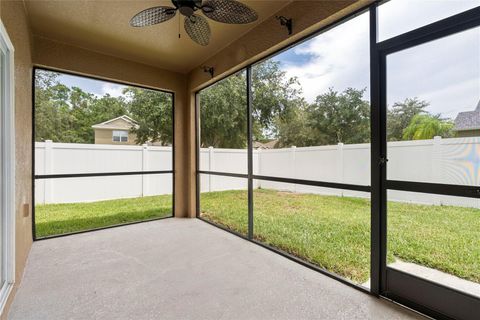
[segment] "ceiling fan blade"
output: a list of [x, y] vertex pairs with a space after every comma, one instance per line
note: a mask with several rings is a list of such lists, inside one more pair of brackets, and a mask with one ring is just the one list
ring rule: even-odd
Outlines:
[[161, 6], [153, 7], [142, 11], [136, 14], [130, 21], [130, 25], [134, 27], [141, 27], [148, 26], [164, 22], [172, 18], [176, 15], [176, 9], [171, 7]]
[[184, 27], [187, 33], [193, 41], [203, 46], [205, 46], [209, 44], [211, 33], [209, 25], [207, 21], [204, 17], [197, 15], [193, 15], [185, 18]]
[[252, 9], [246, 5], [240, 2], [233, 0], [205, 0], [202, 5], [202, 10], [205, 15], [209, 18], [218, 22], [232, 24], [245, 24], [253, 22], [257, 20], [258, 16], [256, 12]]

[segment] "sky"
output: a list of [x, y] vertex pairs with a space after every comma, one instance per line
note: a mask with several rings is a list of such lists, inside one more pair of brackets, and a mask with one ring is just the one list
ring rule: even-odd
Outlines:
[[80, 88], [84, 91], [94, 94], [100, 97], [106, 94], [108, 94], [115, 97], [122, 96], [122, 90], [127, 86], [120, 85], [113, 83], [104, 81], [96, 80], [89, 78], [74, 76], [72, 75], [62, 74], [58, 79], [59, 81], [67, 86], [71, 87], [75, 86]]
[[[430, 103], [428, 111], [453, 119], [461, 111], [472, 111], [480, 100], [480, 27], [468, 31], [393, 54], [387, 57], [387, 99], [389, 105], [407, 98], [417, 97]], [[288, 76], [295, 76], [299, 79], [305, 99], [309, 102], [313, 102], [316, 96], [327, 91], [330, 87], [338, 91], [342, 91], [349, 87], [360, 89], [367, 88], [364, 98], [369, 99], [369, 13], [364, 13], [272, 58], [280, 62], [282, 69], [286, 71]], [[380, 41], [475, 7], [480, 5], [480, 0], [392, 0], [380, 6], [378, 13], [378, 32]], [[106, 82], [66, 75], [61, 75], [60, 80], [68, 86], [78, 86], [84, 90], [100, 96], [108, 93], [113, 96], [120, 96], [123, 86]]]
[[[480, 27], [469, 31], [393, 54], [387, 57], [387, 99], [389, 105], [407, 98], [417, 97], [430, 103], [427, 111], [454, 119], [459, 111], [472, 111], [480, 99]], [[368, 12], [352, 19], [272, 58], [281, 62], [282, 69], [286, 71], [288, 76], [294, 76], [298, 78], [307, 102], [313, 102], [316, 96], [325, 92], [330, 88], [341, 91], [349, 87], [360, 89], [369, 88], [369, 19]], [[378, 12], [378, 24], [379, 42], [389, 38], [475, 7], [480, 5], [480, 0], [393, 0], [382, 5]], [[369, 99], [368, 89], [364, 98]]]

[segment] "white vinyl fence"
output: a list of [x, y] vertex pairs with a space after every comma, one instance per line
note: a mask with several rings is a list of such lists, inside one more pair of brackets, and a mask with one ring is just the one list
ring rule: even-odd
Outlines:
[[[388, 179], [421, 182], [439, 183], [471, 186], [480, 184], [480, 137], [444, 139], [436, 137], [430, 140], [388, 142]], [[253, 170], [256, 175], [281, 177], [370, 186], [370, 144], [355, 144], [345, 145], [341, 143], [336, 145], [312, 147], [254, 150], [253, 157]], [[239, 150], [204, 148], [200, 152], [200, 169], [204, 170], [243, 173], [247, 173], [247, 150]], [[388, 200], [440, 205], [453, 205], [480, 208], [480, 199], [456, 197], [389, 190]], [[266, 188], [298, 192], [345, 196], [370, 197], [369, 193], [282, 183], [262, 180], [255, 180], [254, 187]], [[246, 189], [246, 183], [243, 179], [220, 176], [201, 175], [201, 192], [237, 189]]]
[[[53, 143], [50, 141], [35, 143], [35, 175], [118, 172], [139, 171], [159, 171], [172, 169], [172, 147], [147, 146], [109, 145]], [[152, 175], [138, 175], [45, 179], [35, 181], [35, 200], [36, 204], [53, 203], [68, 203], [148, 196], [172, 193], [172, 174], [154, 174]]]
[[[444, 139], [437, 137], [431, 140], [404, 141], [388, 143], [388, 179], [398, 180], [466, 185], [480, 185], [480, 138], [464, 138]], [[370, 186], [370, 144], [339, 144], [331, 146], [253, 150], [254, 175], [283, 177]], [[62, 144], [48, 142], [36, 144], [36, 173], [68, 173], [155, 170], [171, 170], [171, 148], [139, 146], [125, 146]], [[129, 176], [47, 180], [43, 182], [37, 181], [36, 203], [56, 203], [89, 201], [171, 193], [171, 175]], [[203, 148], [200, 151], [200, 170], [239, 173], [247, 173], [247, 150]], [[394, 191], [389, 191], [389, 200], [404, 201], [438, 205], [445, 204], [480, 208], [480, 201], [476, 199]], [[350, 196], [369, 197], [368, 193], [256, 180], [253, 187], [312, 193]], [[245, 179], [221, 176], [201, 175], [201, 192], [216, 191], [248, 188]]]

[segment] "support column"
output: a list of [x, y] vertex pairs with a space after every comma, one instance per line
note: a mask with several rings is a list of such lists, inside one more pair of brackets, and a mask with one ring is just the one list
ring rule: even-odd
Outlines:
[[[296, 169], [296, 146], [292, 146], [290, 149], [291, 153], [290, 159], [291, 157], [290, 164], [290, 169], [292, 174], [292, 178], [295, 179], [297, 178]], [[297, 187], [296, 184], [292, 184], [292, 192], [296, 192], [297, 191]]]
[[[261, 157], [262, 153], [262, 148], [259, 148], [255, 151], [257, 151], [257, 175], [262, 175]], [[262, 180], [257, 180], [257, 188], [261, 189], [261, 184]]]
[[[143, 143], [142, 148], [142, 171], [147, 171], [149, 170], [148, 157], [148, 145]], [[148, 195], [149, 176], [147, 175], [142, 175], [142, 197], [144, 197]]]
[[[430, 182], [435, 183], [442, 183], [442, 170], [441, 166], [442, 160], [442, 136], [435, 136], [433, 139], [432, 161], [431, 168], [431, 177]], [[434, 205], [442, 205], [442, 195], [434, 195]]]
[[[338, 143], [337, 146], [337, 178], [339, 183], [344, 183], [344, 153], [343, 149], [344, 145], [343, 143]], [[340, 196], [343, 196], [343, 190], [339, 189]]]
[[[44, 174], [47, 175], [52, 174], [53, 168], [53, 156], [52, 154], [53, 144], [52, 140], [47, 140], [45, 141], [44, 164]], [[53, 183], [52, 179], [45, 179], [44, 190], [44, 202], [45, 204], [52, 203], [53, 193]]]
[[[211, 145], [209, 148], [209, 165], [208, 170], [210, 171], [214, 171], [214, 165], [215, 167], [214, 158], [214, 149]], [[211, 175], [209, 176], [208, 177], [208, 192], [211, 192], [212, 190], [212, 180], [213, 176]]]

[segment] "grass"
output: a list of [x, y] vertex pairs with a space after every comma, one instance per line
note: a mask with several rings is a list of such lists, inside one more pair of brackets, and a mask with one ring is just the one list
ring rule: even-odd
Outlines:
[[[358, 283], [362, 283], [369, 279], [370, 258], [370, 199], [292, 193], [260, 189], [254, 191], [254, 235], [256, 239], [285, 251]], [[391, 202], [388, 205], [388, 262], [392, 262], [396, 259], [416, 263], [443, 271], [471, 281], [480, 282], [480, 209], [446, 206], [433, 206]], [[247, 193], [243, 191], [206, 192], [201, 195], [201, 215], [211, 221], [241, 233], [247, 234]]]
[[[285, 251], [358, 283], [362, 283], [369, 279], [370, 257], [370, 199], [291, 193], [272, 190], [258, 189], [254, 191], [254, 235], [256, 239]], [[446, 206], [433, 206], [391, 202], [388, 205], [388, 263], [398, 259], [423, 265], [455, 275], [462, 278], [480, 283], [480, 209]], [[171, 215], [172, 196], [161, 196], [105, 201], [91, 203], [36, 205], [36, 228], [38, 237], [60, 234]], [[239, 191], [201, 193], [201, 215], [206, 219], [241, 233], [247, 234], [247, 191]]]
[[38, 238], [42, 237], [85, 230], [138, 221], [170, 216], [172, 213], [172, 195], [163, 195], [161, 196], [145, 197], [139, 198], [102, 201], [87, 203], [59, 204], [36, 205], [35, 210], [36, 232]]

